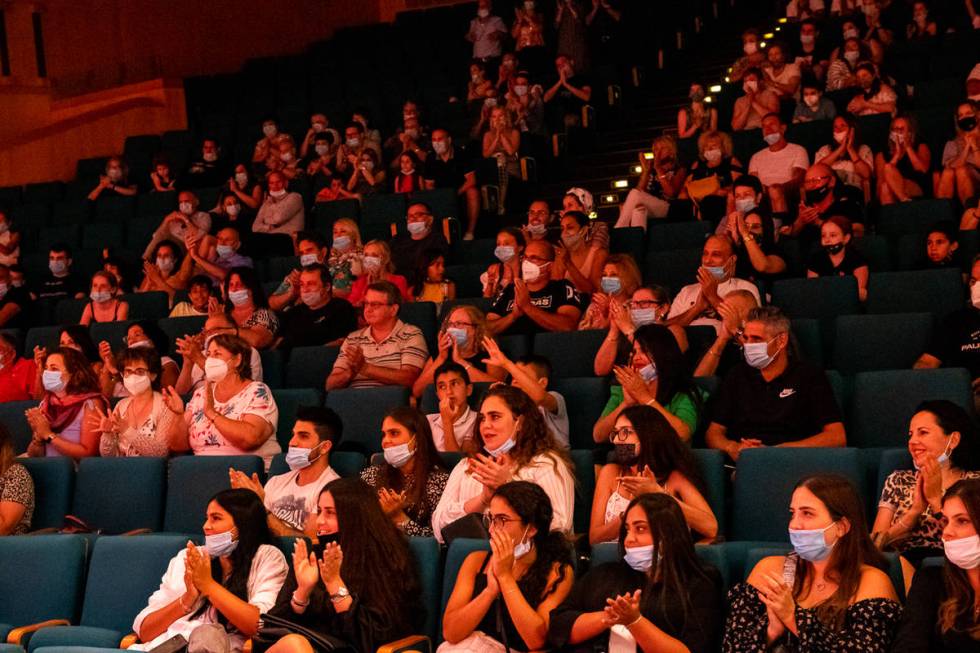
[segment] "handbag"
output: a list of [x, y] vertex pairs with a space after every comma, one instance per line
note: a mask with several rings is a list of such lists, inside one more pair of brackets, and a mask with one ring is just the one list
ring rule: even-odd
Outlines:
[[338, 638], [309, 629], [287, 619], [268, 614], [261, 614], [259, 621], [259, 628], [252, 640], [254, 651], [259, 652], [267, 650], [282, 638], [288, 635], [296, 634], [306, 638], [316, 652], [356, 653], [355, 649], [346, 642]]
[[704, 198], [714, 194], [719, 191], [721, 187], [718, 175], [714, 174], [708, 177], [702, 179], [694, 180], [688, 179], [685, 184], [688, 196], [696, 202], [701, 202]]

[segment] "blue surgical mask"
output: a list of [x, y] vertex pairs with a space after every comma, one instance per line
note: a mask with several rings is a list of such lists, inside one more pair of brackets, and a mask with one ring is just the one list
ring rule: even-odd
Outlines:
[[403, 444], [394, 446], [383, 449], [383, 454], [385, 459], [388, 464], [396, 468], [401, 468], [413, 457], [414, 451], [410, 449], [410, 442]]
[[305, 267], [318, 263], [316, 254], [304, 254], [300, 256], [300, 264]]
[[455, 341], [459, 348], [463, 348], [469, 343], [469, 335], [465, 328], [452, 327], [446, 328], [446, 333], [450, 335]]
[[42, 375], [42, 381], [44, 389], [49, 392], [55, 393], [63, 391], [66, 385], [61, 371], [53, 370], [45, 370]]
[[656, 322], [657, 317], [655, 308], [636, 308], [630, 310], [630, 316], [634, 326], [638, 328], [642, 326]]
[[240, 306], [246, 303], [249, 297], [249, 291], [246, 289], [242, 289], [228, 292], [228, 297], [232, 304], [236, 306]]
[[210, 557], [214, 558], [230, 555], [237, 547], [238, 541], [233, 538], [232, 531], [226, 531], [226, 532], [213, 535], [205, 535], [205, 547]]
[[937, 461], [940, 466], [946, 464], [949, 460], [949, 447], [950, 441], [948, 441], [946, 446], [942, 454], [937, 457]]
[[705, 269], [711, 273], [714, 277], [720, 281], [724, 279], [725, 275], [725, 266], [705, 266]]
[[802, 530], [798, 529], [789, 529], [790, 541], [799, 557], [810, 562], [817, 562], [827, 559], [831, 553], [834, 545], [826, 543], [824, 533], [837, 523], [833, 522], [826, 527], [821, 529]]
[[407, 229], [411, 235], [420, 235], [425, 233], [427, 229], [425, 222], [416, 221], [414, 222], [407, 222]]
[[768, 350], [769, 342], [761, 342], [759, 343], [747, 343], [743, 345], [743, 353], [747, 364], [756, 369], [762, 370], [773, 362], [775, 354], [769, 355]]
[[218, 256], [224, 258], [232, 255], [235, 251], [233, 247], [226, 245], [216, 245], [216, 251]]
[[351, 246], [352, 242], [350, 236], [338, 236], [333, 239], [332, 247], [340, 251], [346, 251]]
[[291, 471], [297, 471], [306, 468], [318, 459], [319, 455], [311, 459], [310, 455], [315, 448], [306, 448], [290, 446], [286, 452], [285, 461]]
[[496, 449], [492, 450], [486, 447], [484, 447], [487, 453], [492, 457], [497, 458], [507, 453], [516, 446], [516, 442], [513, 437], [508, 439]]
[[644, 572], [648, 572], [653, 565], [654, 551], [654, 545], [650, 545], [635, 547], [627, 547], [625, 550], [624, 561], [632, 568], [637, 571]]
[[756, 201], [752, 198], [740, 198], [735, 200], [734, 204], [737, 211], [744, 216], [757, 207]]
[[494, 254], [497, 259], [505, 263], [513, 259], [516, 252], [514, 247], [510, 246], [497, 246], [494, 251]]
[[645, 382], [649, 383], [655, 380], [658, 375], [658, 371], [655, 365], [651, 362], [641, 368], [638, 372]]
[[621, 280], [617, 277], [612, 277], [602, 276], [600, 283], [601, 289], [607, 294], [615, 294], [620, 292], [622, 288]]
[[56, 275], [60, 275], [65, 273], [67, 269], [67, 265], [66, 261], [62, 260], [49, 260], [49, 268], [52, 273]]

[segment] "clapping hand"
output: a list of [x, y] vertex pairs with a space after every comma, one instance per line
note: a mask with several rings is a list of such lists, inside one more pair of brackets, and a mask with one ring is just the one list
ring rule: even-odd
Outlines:
[[340, 575], [340, 571], [343, 560], [343, 553], [340, 544], [336, 542], [331, 542], [326, 545], [324, 549], [322, 559], [318, 563], [320, 577], [325, 586], [341, 582]]
[[188, 541], [186, 549], [185, 566], [185, 582], [189, 580], [195, 589], [201, 594], [206, 595], [215, 581], [211, 574], [211, 565], [210, 556], [204, 553], [197, 547], [192, 542]]
[[231, 488], [236, 489], [245, 489], [253, 491], [264, 503], [265, 492], [257, 473], [253, 473], [251, 477], [244, 473], [229, 467], [229, 479]]
[[319, 563], [314, 552], [308, 552], [305, 538], [300, 537], [295, 540], [294, 550], [292, 556], [294, 573], [297, 583], [297, 590], [308, 596], [320, 578]]
[[665, 488], [658, 482], [649, 467], [645, 465], [638, 475], [625, 475], [617, 477], [617, 479], [624, 489], [635, 497], [644, 494], [657, 494], [666, 492]]
[[610, 598], [606, 600], [607, 605], [604, 609], [605, 614], [603, 618], [603, 624], [609, 627], [616, 625], [630, 626], [641, 618], [640, 605], [641, 590], [637, 589], [635, 592], [618, 595], [614, 598]]
[[480, 483], [491, 490], [495, 490], [513, 479], [514, 467], [511, 463], [502, 461], [487, 455], [477, 453], [474, 457], [468, 459], [469, 470]]
[[645, 404], [656, 398], [648, 387], [646, 382], [639, 373], [631, 367], [625, 366], [615, 366], [613, 370], [616, 379], [623, 388], [624, 395], [628, 395], [635, 403], [641, 404]]

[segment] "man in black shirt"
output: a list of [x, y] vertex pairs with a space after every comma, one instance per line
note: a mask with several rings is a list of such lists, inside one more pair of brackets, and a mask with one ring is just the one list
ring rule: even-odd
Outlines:
[[970, 302], [964, 307], [946, 317], [934, 334], [932, 342], [914, 364], [914, 369], [928, 369], [941, 367], [959, 367], [966, 368], [972, 376], [975, 395], [980, 384], [980, 255], [973, 259], [969, 281], [970, 295]]
[[592, 90], [589, 82], [584, 76], [575, 74], [575, 61], [569, 56], [560, 53], [555, 61], [558, 78], [545, 92], [543, 98], [545, 103], [551, 107], [553, 112], [552, 131], [561, 131], [566, 127], [581, 125], [581, 108], [590, 103]]
[[820, 240], [820, 230], [825, 220], [833, 216], [844, 216], [853, 224], [855, 238], [864, 234], [864, 221], [862, 199], [858, 190], [840, 182], [835, 172], [827, 165], [818, 163], [811, 166], [805, 173], [798, 215], [795, 221], [789, 226], [782, 229], [782, 234], [800, 237], [805, 249]]
[[566, 280], [551, 280], [551, 266], [555, 258], [554, 247], [546, 241], [527, 242], [522, 268], [522, 279], [517, 279], [502, 292], [494, 302], [487, 315], [488, 329], [492, 334], [534, 333], [544, 331], [571, 331], [576, 329], [582, 311], [583, 301], [577, 290]]
[[70, 247], [64, 243], [58, 243], [51, 246], [49, 253], [49, 271], [43, 274], [36, 284], [32, 292], [33, 299], [52, 299], [81, 298], [85, 296], [85, 281], [76, 277], [70, 270], [72, 262]]
[[398, 234], [391, 242], [392, 260], [396, 273], [405, 276], [409, 281], [410, 286], [414, 283], [418, 267], [424, 253], [430, 250], [436, 250], [446, 254], [449, 248], [447, 242], [440, 229], [434, 228], [434, 217], [431, 209], [427, 204], [420, 202], [409, 204], [406, 217], [407, 223], [407, 233]]
[[317, 263], [303, 268], [299, 276], [299, 285], [301, 302], [284, 313], [280, 329], [282, 340], [278, 346], [284, 350], [299, 346], [315, 346], [333, 344], [339, 344], [346, 336], [357, 328], [357, 312], [345, 299], [333, 297], [330, 272], [324, 265]]
[[713, 419], [706, 432], [706, 441], [709, 447], [722, 450], [736, 461], [742, 450], [762, 446], [841, 447], [846, 445], [846, 436], [840, 412], [831, 387], [822, 370], [807, 363], [789, 359], [790, 321], [775, 306], [750, 310], [744, 329], [743, 338], [744, 361], [736, 365], [724, 379], [714, 410]]
[[448, 131], [440, 128], [432, 132], [431, 143], [434, 154], [428, 157], [425, 163], [424, 178], [427, 189], [444, 188], [452, 188], [461, 196], [466, 198], [467, 224], [464, 239], [471, 239], [474, 234], [480, 207], [480, 196], [476, 181], [476, 167], [474, 161], [465, 148], [455, 146], [452, 138]]
[[220, 148], [216, 140], [209, 138], [205, 138], [202, 143], [200, 154], [191, 162], [186, 173], [181, 179], [183, 188], [199, 188], [221, 186], [227, 183], [230, 172], [228, 165], [221, 158]]

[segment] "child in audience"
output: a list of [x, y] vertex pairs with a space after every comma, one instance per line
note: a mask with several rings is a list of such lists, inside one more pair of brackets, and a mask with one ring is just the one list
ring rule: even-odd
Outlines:
[[436, 303], [437, 309], [445, 300], [456, 299], [456, 288], [454, 282], [445, 277], [445, 257], [442, 251], [433, 249], [425, 252], [416, 272], [412, 293], [416, 301], [427, 301]]
[[847, 218], [840, 216], [832, 216], [825, 221], [821, 227], [821, 249], [817, 249], [811, 254], [807, 266], [807, 278], [814, 278], [828, 276], [854, 276], [857, 281], [859, 300], [866, 301], [869, 272], [867, 261], [851, 244], [853, 232], [851, 223]]
[[439, 410], [435, 413], [427, 415], [431, 430], [434, 444], [438, 451], [459, 451], [465, 443], [473, 437], [473, 432], [479, 414], [470, 408], [469, 401], [473, 391], [473, 386], [466, 368], [454, 361], [448, 361], [437, 367], [433, 375]]

